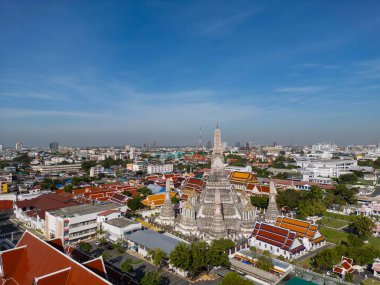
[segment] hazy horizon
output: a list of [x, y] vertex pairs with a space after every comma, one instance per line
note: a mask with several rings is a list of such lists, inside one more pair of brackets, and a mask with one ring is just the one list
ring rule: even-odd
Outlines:
[[58, 141], [60, 145], [138, 145], [156, 140], [161, 145], [198, 145], [199, 126], [202, 126], [204, 145], [210, 140], [217, 121], [221, 125], [223, 140], [230, 143], [250, 141], [258, 144], [307, 145], [323, 141], [331, 141], [339, 145], [376, 144], [380, 143], [380, 33], [380, 1], [230, 1], [74, 1], [5, 1], [0, 2], [0, 135], [0, 144], [12, 147], [19, 141], [28, 146], [47, 146], [49, 142]]

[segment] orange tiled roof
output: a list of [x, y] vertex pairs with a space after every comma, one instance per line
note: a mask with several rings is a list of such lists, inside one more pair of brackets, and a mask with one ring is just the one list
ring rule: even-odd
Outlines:
[[324, 237], [322, 236], [315, 239], [314, 237], [316, 234], [318, 230], [316, 226], [308, 222], [290, 218], [284, 217], [278, 217], [276, 222], [276, 226], [278, 226], [296, 232], [296, 233], [298, 237], [302, 237], [306, 236], [308, 239], [314, 243], [316, 243], [320, 242], [324, 240]]
[[[156, 206], [160, 206], [164, 204], [165, 197], [165, 193], [157, 193], [159, 194], [149, 195], [148, 195], [141, 203], [147, 206], [153, 207]], [[174, 197], [176, 194], [173, 192], [171, 192], [171, 197]]]
[[230, 181], [233, 183], [258, 183], [258, 180], [252, 173], [246, 172], [235, 171], [230, 174]]
[[70, 258], [52, 246], [26, 231], [15, 248], [1, 252], [0, 257], [4, 276], [9, 280], [13, 279], [17, 284], [33, 284], [44, 285], [63, 284], [67, 285], [82, 284], [101, 285], [112, 284], [104, 279]]

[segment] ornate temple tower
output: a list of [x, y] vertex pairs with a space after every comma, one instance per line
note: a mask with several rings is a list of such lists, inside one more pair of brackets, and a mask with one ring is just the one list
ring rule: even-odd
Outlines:
[[276, 200], [277, 191], [276, 189], [273, 181], [270, 182], [269, 202], [268, 207], [266, 211], [264, 216], [265, 220], [266, 221], [270, 223], [275, 223], [277, 218], [278, 215], [279, 217], [279, 212], [277, 207]]
[[227, 236], [227, 231], [226, 227], [222, 213], [221, 203], [220, 190], [216, 188], [215, 193], [215, 206], [213, 218], [214, 218], [210, 228], [210, 238], [213, 239], [219, 239], [223, 238]]
[[174, 225], [175, 215], [172, 204], [171, 199], [171, 189], [170, 185], [171, 183], [171, 179], [167, 179], [166, 181], [166, 185], [165, 198], [164, 204], [160, 212], [159, 217], [155, 220], [159, 223], [165, 225]]
[[192, 191], [192, 192], [185, 203], [182, 208], [182, 212], [180, 216], [178, 225], [174, 228], [183, 234], [193, 236], [197, 236], [199, 235], [199, 231], [197, 227], [196, 218], [196, 214], [195, 205], [197, 197], [196, 198], [195, 190]]
[[241, 233], [247, 238], [251, 235], [253, 231], [256, 218], [256, 209], [252, 204], [250, 200], [250, 198], [247, 194], [245, 190], [243, 190], [241, 196], [240, 196], [242, 207], [241, 231]]

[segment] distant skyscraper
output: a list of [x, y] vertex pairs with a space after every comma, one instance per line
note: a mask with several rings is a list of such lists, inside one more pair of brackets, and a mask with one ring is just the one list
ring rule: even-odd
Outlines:
[[208, 141], [207, 144], [207, 148], [210, 149], [212, 148], [212, 144], [211, 141]]
[[4, 146], [0, 145], [0, 151], [2, 151], [3, 147]]
[[52, 150], [57, 151], [58, 149], [58, 142], [53, 142], [49, 143], [49, 147], [51, 151]]
[[239, 148], [241, 146], [240, 142], [236, 142], [235, 145], [235, 147]]
[[131, 147], [129, 146], [131, 145], [125, 145], [125, 151], [128, 152], [129, 152]]
[[15, 146], [16, 151], [21, 151], [22, 149], [22, 143], [21, 142], [17, 142]]
[[251, 147], [251, 143], [249, 142], [245, 142], [245, 147], [246, 149], [250, 149]]

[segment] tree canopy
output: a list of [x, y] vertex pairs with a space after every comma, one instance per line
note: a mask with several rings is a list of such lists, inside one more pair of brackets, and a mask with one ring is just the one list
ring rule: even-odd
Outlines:
[[238, 274], [236, 272], [230, 271], [232, 272], [227, 273], [220, 282], [219, 285], [232, 285], [230, 284], [237, 285], [252, 285], [254, 284], [250, 281], [242, 277]]
[[373, 229], [375, 225], [373, 221], [369, 218], [364, 216], [356, 216], [352, 224], [350, 224], [350, 228], [355, 235], [364, 240], [368, 239], [372, 234], [372, 229]]
[[153, 264], [157, 266], [163, 264], [161, 263], [167, 259], [167, 255], [166, 254], [162, 249], [158, 248], [155, 248], [148, 251], [148, 256], [152, 259], [153, 263]]
[[147, 272], [144, 276], [140, 281], [140, 284], [143, 285], [160, 285], [162, 282], [162, 278], [158, 271], [154, 271], [150, 272]]

